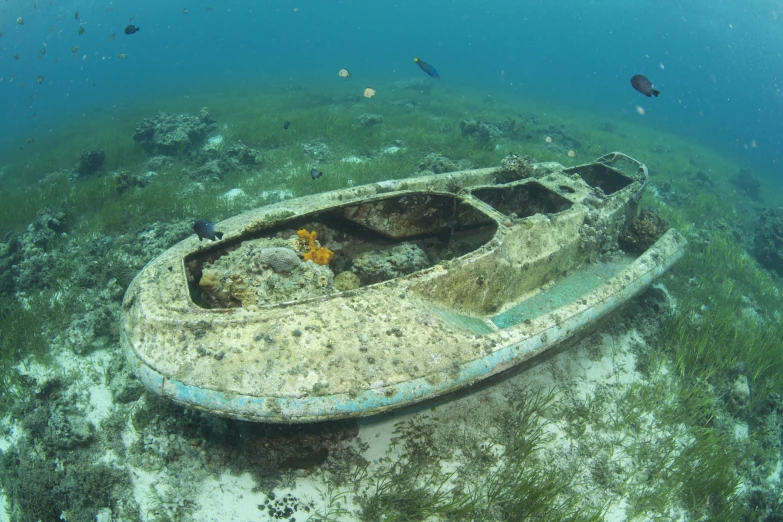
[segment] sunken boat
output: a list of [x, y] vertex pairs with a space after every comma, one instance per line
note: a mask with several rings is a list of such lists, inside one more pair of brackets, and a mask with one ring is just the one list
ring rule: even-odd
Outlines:
[[613, 152], [586, 164], [567, 168], [557, 162], [533, 163], [509, 156], [501, 166], [368, 184], [275, 203], [237, 215], [215, 225], [224, 238], [213, 242], [189, 236], [152, 261], [134, 278], [123, 300], [121, 343], [135, 372], [147, 389], [184, 406], [243, 420], [274, 423], [299, 423], [373, 415], [457, 391], [507, 370], [532, 365], [569, 339], [577, 339], [649, 286], [681, 257], [687, 242], [672, 228], [640, 252], [624, 252], [617, 244], [624, 225], [635, 216], [648, 173], [645, 165], [623, 154]]

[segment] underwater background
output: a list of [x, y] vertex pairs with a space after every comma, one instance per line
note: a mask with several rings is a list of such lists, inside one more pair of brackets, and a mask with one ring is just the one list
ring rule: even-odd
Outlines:
[[[780, 167], [783, 156], [783, 2], [487, 2], [229, 1], [196, 4], [143, 1], [66, 2], [3, 0], [0, 4], [0, 401], [0, 483], [4, 499], [0, 520], [764, 520], [783, 520], [783, 351], [781, 278], [783, 271], [783, 195]], [[127, 285], [146, 263], [190, 234], [196, 218], [215, 222], [263, 204], [364, 183], [497, 165], [510, 154], [576, 166], [618, 149], [649, 165], [650, 179], [641, 207], [653, 209], [689, 239], [689, 254], [621, 315], [546, 365], [438, 405], [366, 420], [299, 426], [267, 426], [224, 419], [177, 407], [143, 390], [126, 364], [119, 342], [120, 305]], [[143, 130], [168, 125], [194, 131], [170, 148], [145, 140]], [[661, 95], [648, 98], [630, 85], [636, 73], [649, 78]], [[437, 68], [439, 79], [424, 73], [414, 56]]]
[[[776, 1], [739, 5], [713, 2], [628, 4], [624, 2], [526, 3], [489, 2], [478, 8], [469, 3], [436, 1], [423, 5], [413, 2], [376, 3], [360, 2], [226, 2], [207, 11], [205, 5], [187, 6], [188, 11], [158, 2], [17, 2], [3, 1], [0, 48], [3, 96], [2, 124], [15, 132], [2, 133], [0, 146], [12, 147], [21, 136], [42, 134], [75, 123], [85, 112], [142, 106], [163, 93], [186, 96], [231, 85], [253, 90], [272, 85], [301, 85], [317, 89], [339, 85], [336, 68], [347, 67], [354, 73], [353, 83], [390, 82], [416, 74], [411, 57], [421, 55], [442, 73], [441, 90], [478, 89], [490, 95], [541, 101], [634, 120], [636, 124], [672, 132], [719, 149], [772, 174], [780, 160], [781, 106], [781, 7]], [[646, 74], [664, 94], [659, 100], [643, 100], [627, 86], [629, 78], [637, 73]], [[121, 33], [131, 18], [142, 30], [133, 36]], [[646, 118], [637, 118], [636, 105], [645, 106]], [[126, 62], [117, 58], [119, 52], [128, 54]], [[106, 40], [111, 33], [119, 35], [112, 43]], [[24, 25], [16, 25], [16, 17], [24, 17]], [[755, 151], [745, 148], [755, 140]], [[40, 86], [34, 79], [45, 76]]]

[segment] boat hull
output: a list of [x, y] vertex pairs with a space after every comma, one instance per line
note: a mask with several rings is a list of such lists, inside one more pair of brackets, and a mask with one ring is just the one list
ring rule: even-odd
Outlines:
[[[123, 302], [122, 345], [135, 372], [147, 389], [184, 405], [225, 416], [258, 422], [299, 423], [372, 415], [436, 397], [469, 386], [525, 362], [534, 362], [564, 341], [580, 335], [641, 292], [678, 260], [686, 248], [684, 238], [672, 228], [640, 255], [617, 253], [611, 261], [598, 261], [599, 254], [615, 241], [625, 220], [636, 213], [636, 203], [646, 181], [646, 168], [631, 160], [631, 174], [614, 168], [614, 162], [628, 157], [608, 155], [595, 163], [567, 170], [559, 164], [539, 164], [531, 177], [498, 184], [498, 169], [484, 169], [369, 185], [285, 202], [242, 214], [217, 225], [225, 234], [223, 242], [203, 245], [195, 237], [186, 239], [149, 264], [130, 285]], [[337, 248], [342, 238], [346, 258], [353, 247], [366, 250], [377, 232], [387, 244], [419, 242], [424, 246], [442, 236], [451, 249], [461, 241], [467, 251], [404, 275], [350, 289], [276, 302], [244, 302], [239, 306], [207, 307], [198, 302], [196, 282], [217, 260], [251, 241], [274, 237], [280, 242], [302, 223], [319, 227]], [[358, 270], [359, 254], [346, 265]], [[273, 274], [276, 281], [300, 276]]]

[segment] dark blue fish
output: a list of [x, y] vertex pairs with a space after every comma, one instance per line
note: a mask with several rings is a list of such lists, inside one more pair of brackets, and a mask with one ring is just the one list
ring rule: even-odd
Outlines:
[[284, 123], [284, 130], [286, 130], [288, 129], [290, 125], [290, 121], [286, 120]]
[[124, 29], [125, 34], [131, 35], [140, 30], [140, 28], [134, 25], [130, 24]]
[[636, 75], [631, 78], [631, 83], [634, 89], [648, 97], [655, 96], [657, 98], [661, 91], [654, 89], [651, 81], [642, 75]]
[[438, 72], [432, 66], [416, 57], [415, 56], [414, 60], [425, 73], [436, 79], [440, 79]]
[[322, 176], [322, 172], [317, 170], [314, 168], [312, 168], [310, 172], [311, 178], [314, 180]]
[[212, 239], [213, 241], [223, 239], [223, 232], [216, 232], [213, 224], [208, 221], [203, 219], [199, 219], [194, 223], [193, 229], [199, 238], [200, 242], [204, 238]]

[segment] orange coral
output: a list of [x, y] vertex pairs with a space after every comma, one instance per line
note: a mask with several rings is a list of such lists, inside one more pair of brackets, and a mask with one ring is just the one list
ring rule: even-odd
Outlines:
[[317, 233], [314, 231], [309, 233], [305, 228], [297, 231], [298, 237], [307, 240], [309, 245], [309, 251], [304, 256], [304, 262], [310, 260], [319, 265], [327, 265], [331, 259], [333, 255], [332, 251], [317, 244], [316, 241]]

